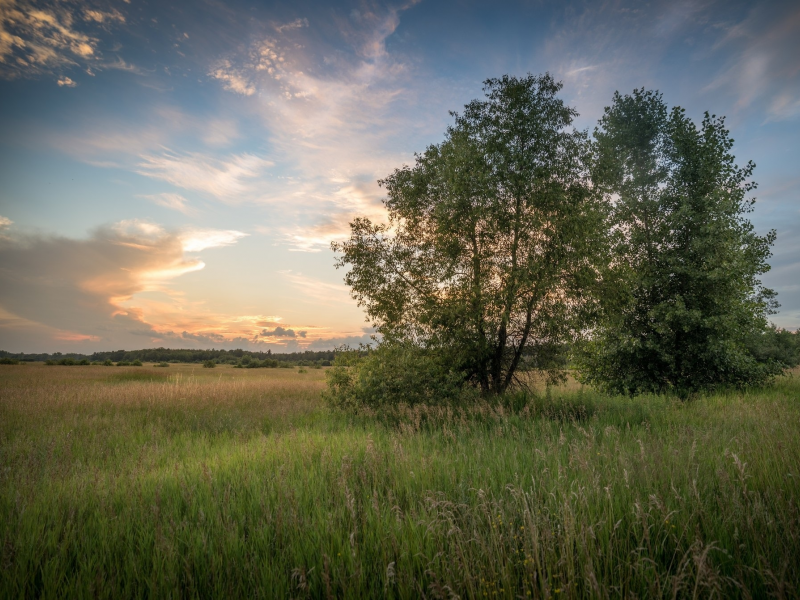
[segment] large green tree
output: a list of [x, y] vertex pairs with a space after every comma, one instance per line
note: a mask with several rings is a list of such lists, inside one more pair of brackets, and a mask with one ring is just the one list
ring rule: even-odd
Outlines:
[[605, 319], [582, 357], [581, 371], [585, 380], [611, 391], [628, 393], [672, 391], [683, 395], [721, 385], [757, 384], [776, 372], [777, 365], [759, 361], [747, 348], [747, 340], [756, 332], [763, 331], [774, 303], [774, 292], [763, 287], [758, 277], [769, 269], [768, 260], [775, 232], [759, 237], [747, 217], [755, 202], [747, 196], [756, 185], [750, 180], [755, 164], [738, 167], [731, 152], [733, 143], [722, 119], [706, 113], [698, 128], [679, 106], [669, 111], [659, 93], [642, 89], [625, 96], [616, 93], [595, 131], [596, 159], [592, 177], [596, 187], [612, 200], [615, 226], [612, 260], [606, 281], [610, 282]]
[[521, 364], [536, 365], [558, 375], [552, 355], [584, 327], [584, 318], [593, 303], [590, 290], [603, 260], [602, 247], [606, 229], [603, 205], [588, 183], [590, 151], [586, 133], [570, 128], [576, 113], [557, 96], [562, 85], [548, 74], [519, 78], [507, 76], [485, 81], [485, 99], [470, 102], [447, 131], [443, 142], [416, 156], [415, 165], [402, 167], [380, 182], [388, 194], [384, 202], [390, 222], [378, 225], [362, 217], [352, 221], [350, 239], [333, 245], [339, 267], [350, 267], [344, 279], [386, 343], [412, 346], [441, 362], [450, 375], [455, 372], [487, 394], [501, 393], [516, 382]]

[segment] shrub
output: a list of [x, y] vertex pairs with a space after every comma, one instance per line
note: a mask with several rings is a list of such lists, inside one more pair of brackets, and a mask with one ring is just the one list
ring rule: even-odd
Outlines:
[[203, 368], [215, 368], [216, 366], [215, 362], [212, 360], [208, 360], [203, 363]]
[[19, 364], [19, 360], [7, 357], [2, 357], [4, 358], [0, 358], [0, 364], [9, 365], [15, 365]]
[[86, 366], [91, 364], [89, 360], [87, 359], [81, 359], [77, 364], [81, 365]]
[[161, 362], [152, 366], [157, 367], [167, 368], [169, 367], [169, 363], [163, 361]]
[[772, 325], [761, 332], [751, 335], [746, 342], [746, 346], [749, 351], [759, 363], [777, 363], [786, 368], [794, 368], [800, 364], [800, 333], [787, 331]]
[[131, 366], [139, 367], [143, 366], [143, 363], [138, 359], [137, 359], [131, 363]]
[[102, 364], [104, 366], [113, 366], [114, 364], [110, 359], [106, 359]]
[[326, 374], [329, 389], [323, 395], [330, 406], [337, 409], [356, 410], [363, 407], [373, 409], [404, 404], [411, 406], [419, 404], [434, 405], [451, 404], [477, 400], [479, 392], [467, 383], [462, 373], [448, 366], [440, 356], [408, 343], [385, 343], [371, 351], [345, 349], [338, 352], [332, 368]]

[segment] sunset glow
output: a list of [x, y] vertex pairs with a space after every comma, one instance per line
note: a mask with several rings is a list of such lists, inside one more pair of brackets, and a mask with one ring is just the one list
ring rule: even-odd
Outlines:
[[659, 88], [669, 104], [683, 106], [696, 120], [706, 111], [727, 115], [738, 163], [756, 162], [757, 204], [751, 218], [758, 231], [778, 230], [771, 270], [763, 282], [777, 291], [781, 308], [772, 321], [791, 330], [800, 326], [800, 206], [798, 202], [800, 145], [800, 9], [796, 2], [620, 2], [611, 7], [597, 3], [460, 3], [423, 0], [360, 2], [149, 2], [137, 0], [58, 1], [0, 0], [0, 349], [17, 352], [75, 352], [160, 346], [189, 348], [318, 349], [369, 341], [373, 330], [336, 271], [330, 242], [344, 239], [354, 216], [385, 219], [379, 180], [442, 138], [455, 110], [482, 94], [482, 80], [500, 75], [550, 72], [564, 83], [563, 98], [581, 113], [576, 126], [591, 131], [615, 90], [630, 92], [634, 87]]

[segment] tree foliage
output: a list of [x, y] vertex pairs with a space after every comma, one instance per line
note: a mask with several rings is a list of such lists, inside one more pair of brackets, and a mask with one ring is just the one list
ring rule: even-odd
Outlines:
[[400, 344], [406, 355], [416, 349], [440, 365], [443, 373], [454, 373], [486, 394], [501, 393], [517, 381], [521, 366], [536, 364], [556, 379], [560, 373], [551, 357], [584, 326], [584, 317], [593, 304], [591, 290], [601, 261], [605, 226], [603, 205], [588, 183], [590, 152], [586, 133], [570, 128], [576, 112], [557, 97], [562, 86], [548, 74], [521, 78], [506, 76], [485, 81], [485, 99], [470, 102], [447, 131], [443, 142], [416, 156], [415, 165], [402, 167], [380, 182], [388, 194], [384, 202], [390, 222], [381, 225], [359, 217], [352, 222], [350, 239], [332, 246], [339, 254], [336, 267], [350, 267], [344, 279], [387, 344]]
[[613, 220], [616, 226], [608, 278], [610, 294], [606, 296], [606, 317], [582, 358], [581, 370], [584, 380], [611, 391], [627, 393], [673, 391], [683, 395], [721, 385], [758, 384], [781, 369], [776, 361], [760, 361], [747, 347], [747, 340], [767, 327], [766, 317], [776, 305], [773, 291], [763, 287], [758, 277], [769, 269], [767, 262], [776, 233], [758, 236], [746, 216], [755, 202], [746, 196], [757, 186], [750, 180], [755, 164], [738, 167], [731, 152], [733, 143], [722, 119], [706, 113], [699, 127], [678, 107], [668, 110], [659, 93], [641, 89], [626, 97], [616, 93], [595, 131], [596, 157], [592, 178], [600, 191], [615, 198]]

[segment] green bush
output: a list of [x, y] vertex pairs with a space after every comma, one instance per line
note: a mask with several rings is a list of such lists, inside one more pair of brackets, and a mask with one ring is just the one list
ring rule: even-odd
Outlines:
[[152, 366], [157, 367], [167, 368], [169, 367], [169, 363], [163, 361], [161, 362]]
[[7, 357], [2, 357], [4, 358], [0, 358], [0, 364], [9, 365], [15, 365], [20, 364], [18, 360]]
[[750, 336], [746, 342], [747, 349], [759, 363], [777, 363], [786, 368], [794, 368], [800, 364], [800, 333], [777, 328], [774, 324], [761, 332]]
[[467, 384], [463, 374], [447, 366], [440, 356], [408, 343], [384, 343], [372, 351], [343, 349], [337, 355], [332, 368], [326, 373], [328, 389], [323, 396], [332, 408], [348, 410], [357, 410], [362, 407], [375, 409], [402, 404], [411, 406], [419, 404], [438, 405], [476, 401], [480, 392]]
[[212, 360], [208, 360], [203, 363], [203, 368], [214, 368], [216, 367], [216, 363]]
[[110, 359], [106, 359], [102, 364], [104, 366], [113, 366], [114, 364]]

